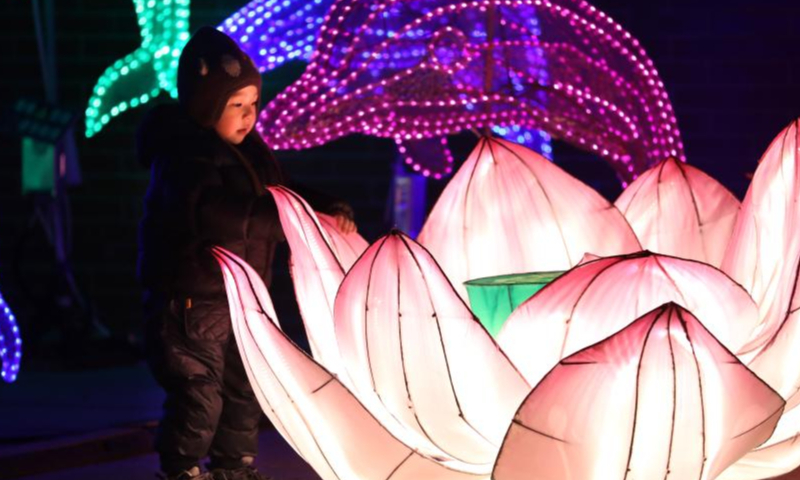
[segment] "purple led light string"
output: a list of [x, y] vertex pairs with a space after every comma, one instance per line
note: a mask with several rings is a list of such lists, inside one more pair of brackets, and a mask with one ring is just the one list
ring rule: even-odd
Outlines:
[[[653, 164], [670, 155], [685, 161], [683, 147], [669, 100], [652, 62], [633, 38], [612, 20], [584, 2], [555, 3], [543, 0], [403, 1], [361, 2], [342, 0], [334, 3], [323, 26], [311, 62], [304, 75], [262, 111], [257, 129], [278, 148], [309, 148], [355, 132], [392, 138], [401, 143], [456, 133], [462, 130], [514, 125], [538, 129], [606, 158], [626, 183]], [[489, 8], [496, 11], [495, 36], [491, 42], [475, 37], [476, 25], [485, 24]], [[523, 20], [536, 13], [541, 30], [535, 33]], [[485, 64], [494, 72], [492, 84], [484, 86]], [[540, 75], [542, 62], [547, 65], [547, 78]]]
[[3, 380], [9, 383], [14, 382], [18, 376], [20, 363], [22, 354], [22, 341], [15, 317], [6, 303], [1, 294], [0, 297], [0, 359], [2, 359], [2, 369], [0, 372]]
[[431, 177], [437, 180], [439, 180], [452, 173], [453, 169], [454, 159], [445, 136], [417, 139], [410, 142], [404, 142], [398, 138], [395, 139], [399, 152], [405, 164], [415, 172], [427, 177]]

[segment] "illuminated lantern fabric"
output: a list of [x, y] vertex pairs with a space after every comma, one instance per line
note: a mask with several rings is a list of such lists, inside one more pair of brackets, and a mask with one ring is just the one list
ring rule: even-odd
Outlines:
[[344, 364], [358, 397], [371, 396], [373, 401], [381, 402], [393, 417], [451, 457], [490, 470], [511, 418], [530, 388], [461, 299], [429, 253], [418, 244], [396, 230], [374, 243], [348, 273], [338, 293], [335, 308], [336, 334]]
[[305, 459], [324, 480], [355, 479], [377, 479], [418, 480], [422, 478], [442, 480], [486, 480], [488, 475], [459, 470], [457, 464], [426, 456], [392, 436], [382, 425], [335, 376], [297, 347], [279, 328], [271, 300], [258, 274], [238, 258], [221, 248], [215, 248], [214, 253], [221, 266], [228, 294], [234, 333], [249, 380], [263, 409], [276, 428], [299, 455]]
[[645, 315], [618, 333], [561, 361], [536, 387], [517, 412], [497, 461], [492, 478], [496, 480], [519, 480], [532, 478], [598, 480], [649, 479], [713, 479], [737, 459], [769, 437], [783, 410], [784, 400], [742, 364], [688, 311], [674, 304], [667, 304]]
[[438, 138], [465, 130], [509, 126], [538, 129], [608, 160], [612, 167], [625, 182], [670, 155], [684, 161], [683, 146], [669, 99], [655, 67], [637, 41], [616, 22], [584, 2], [541, 2], [534, 0], [478, 0], [470, 3], [451, 0], [385, 0], [374, 2], [335, 0], [321, 28], [312, 61], [301, 77], [266, 106], [260, 115], [257, 130], [278, 149], [304, 149], [355, 133], [391, 138], [401, 143], [426, 138]]
[[163, 90], [173, 97], [177, 99], [177, 70], [180, 53], [189, 38], [189, 22], [190, 0], [159, 1], [133, 0], [141, 38], [141, 45], [133, 52], [119, 59], [107, 68], [94, 87], [85, 114], [86, 138], [91, 137], [99, 132], [115, 117], [131, 108], [135, 108], [150, 101]]
[[531, 385], [535, 385], [558, 361], [618, 331], [640, 316], [658, 306], [671, 301], [679, 304], [697, 316], [723, 345], [734, 351], [746, 342], [758, 321], [757, 307], [745, 290], [720, 271], [704, 263], [643, 252], [625, 256], [605, 258], [583, 264], [566, 273], [549, 284], [513, 312], [500, 332], [498, 342]]
[[331, 242], [330, 246], [339, 262], [345, 271], [349, 270], [358, 258], [368, 247], [368, 242], [356, 232], [345, 234], [339, 231], [335, 217], [318, 212], [315, 213], [320, 223]]
[[517, 273], [566, 270], [577, 264], [585, 253], [607, 256], [640, 251], [638, 240], [620, 212], [595, 191], [531, 150], [500, 139], [482, 138], [443, 192], [430, 214], [419, 236], [419, 241], [433, 254], [463, 298], [467, 298], [463, 282], [477, 278]]
[[798, 389], [800, 382], [800, 329], [797, 312], [799, 301], [796, 288], [800, 263], [800, 239], [797, 234], [800, 223], [800, 189], [798, 183], [800, 152], [798, 121], [794, 121], [776, 137], [761, 159], [742, 206], [722, 268], [749, 291], [759, 306], [761, 322], [759, 334], [748, 345], [743, 358], [749, 367], [787, 400], [787, 412], [781, 420], [772, 438], [761, 448], [747, 455], [731, 469], [729, 480], [745, 480], [765, 478], [780, 473], [787, 473], [800, 465], [800, 411]]
[[797, 469], [800, 464], [800, 407], [796, 406], [786, 410], [780, 419], [772, 436], [763, 444], [740, 459], [720, 476], [720, 480], [759, 480], [789, 473]]
[[798, 180], [800, 173], [800, 143], [798, 139], [798, 121], [793, 121], [772, 143], [762, 158], [746, 195], [722, 268], [749, 291], [759, 306], [762, 324], [758, 342], [751, 344], [756, 356], [747, 362], [749, 367], [787, 399], [787, 409], [797, 405], [800, 399], [797, 394], [800, 381], [800, 329], [797, 312], [800, 302], [796, 288], [800, 263], [800, 184]]
[[614, 204], [621, 211], [636, 234], [644, 249], [659, 253], [701, 261], [719, 267], [728, 244], [740, 205], [738, 200], [721, 184], [698, 169], [670, 158], [643, 174], [626, 188]]
[[776, 477], [794, 471], [800, 464], [800, 433], [778, 443], [765, 447], [760, 447], [750, 452], [730, 467], [717, 478], [720, 480], [758, 480]]
[[292, 253], [290, 265], [297, 299], [311, 349], [316, 359], [335, 373], [339, 372], [339, 358], [333, 324], [333, 307], [337, 291], [345, 273], [366, 248], [368, 243], [357, 233], [344, 234], [339, 231], [333, 217], [313, 211], [309, 205], [297, 194], [281, 185], [267, 188], [275, 199], [284, 233]]
[[471, 309], [492, 336], [496, 336], [509, 315], [521, 304], [546, 285], [565, 272], [536, 272], [534, 273], [505, 275], [475, 279], [465, 282]]
[[785, 411], [772, 435], [766, 442], [747, 454], [731, 466], [720, 476], [720, 480], [759, 480], [767, 478], [771, 478], [794, 471], [800, 464], [800, 416], [800, 408], [794, 407], [793, 409]]
[[340, 372], [338, 347], [334, 335], [333, 312], [335, 296], [345, 272], [332, 247], [332, 242], [309, 205], [295, 193], [282, 186], [267, 187], [276, 202], [284, 234], [291, 250], [291, 270], [299, 309], [302, 317], [312, 353], [316, 359], [334, 373]]
[[[397, 231], [370, 246], [344, 275], [334, 234], [325, 233], [328, 219], [319, 220], [304, 201], [283, 187], [273, 187], [273, 193], [294, 258], [292, 267], [298, 286], [298, 297], [321, 305], [308, 310], [334, 326], [333, 334], [322, 339], [326, 353], [316, 362], [288, 340], [280, 330], [266, 289], [256, 273], [223, 249], [213, 250], [222, 265], [239, 349], [261, 405], [278, 430], [323, 479], [357, 479], [502, 480], [553, 472], [561, 458], [579, 478], [603, 478], [625, 438], [615, 433], [624, 420], [620, 401], [632, 402], [622, 386], [645, 393], [634, 400], [638, 435], [627, 436], [632, 468], [643, 478], [663, 478], [663, 473], [648, 471], [666, 457], [675, 478], [714, 478], [736, 459], [723, 480], [750, 480], [788, 471], [798, 457], [795, 410], [788, 411], [772, 435], [784, 401], [726, 351], [748, 342], [758, 323], [758, 309], [745, 290], [716, 268], [700, 262], [643, 252], [619, 257], [593, 259], [590, 255], [518, 308], [500, 335], [501, 351], [462, 302], [432, 255]], [[563, 358], [610, 335], [615, 336], [583, 351], [612, 358], [605, 364], [566, 360], [559, 365], [578, 377], [555, 382], [542, 375]], [[542, 428], [569, 424], [592, 431], [566, 447], [524, 428], [540, 426], [527, 421], [543, 421]], [[693, 315], [672, 304], [661, 308], [664, 318], [654, 319], [644, 340], [627, 325], [645, 311], [671, 301], [685, 306]], [[533, 313], [513, 335], [504, 339], [515, 319], [527, 308]], [[513, 413], [534, 384], [540, 383], [518, 412], [517, 423], [512, 423]], [[562, 409], [531, 407], [534, 398], [559, 405]], [[564, 448], [547, 463], [542, 462], [547, 448]], [[687, 418], [697, 420], [694, 437], [687, 439]], [[675, 404], [652, 388], [674, 392]], [[700, 476], [690, 470], [707, 457]], [[640, 361], [631, 361], [630, 351], [640, 351]], [[577, 395], [579, 385], [594, 395]], [[602, 376], [590, 369], [608, 367]], [[669, 390], [668, 378], [681, 388]], [[675, 429], [664, 427], [674, 417]], [[702, 318], [708, 332], [692, 315]], [[608, 389], [594, 388], [605, 381]], [[695, 399], [701, 388], [703, 401]]]

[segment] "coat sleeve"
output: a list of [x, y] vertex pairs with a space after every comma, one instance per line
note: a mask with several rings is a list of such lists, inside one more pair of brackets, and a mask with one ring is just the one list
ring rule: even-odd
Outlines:
[[295, 192], [308, 202], [312, 209], [332, 216], [341, 215], [347, 216], [350, 220], [354, 220], [354, 212], [349, 203], [344, 200], [335, 197], [308, 187], [291, 179], [283, 166], [278, 159], [274, 152], [267, 144], [262, 142], [266, 159], [278, 173], [277, 174], [280, 179], [280, 183]]
[[224, 187], [218, 170], [210, 160], [202, 158], [193, 158], [176, 161], [172, 172], [174, 191], [174, 203], [184, 210], [190, 229], [197, 238], [225, 245], [226, 241], [253, 238], [257, 238], [269, 241], [280, 241], [284, 238], [275, 202], [271, 195], [260, 196], [234, 193]]

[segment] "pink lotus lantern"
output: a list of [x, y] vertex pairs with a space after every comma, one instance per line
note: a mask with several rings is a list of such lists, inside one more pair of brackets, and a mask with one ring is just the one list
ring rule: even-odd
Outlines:
[[[793, 124], [766, 153], [744, 204], [724, 262], [734, 278], [701, 261], [645, 252], [595, 258], [564, 246], [590, 243], [596, 232], [562, 227], [560, 216], [582, 218], [587, 226], [596, 215], [622, 216], [613, 206], [597, 204], [587, 188], [558, 171], [541, 168], [521, 147], [485, 138], [483, 149], [506, 149], [482, 163], [480, 151], [453, 178], [458, 194], [449, 193], [452, 218], [492, 219], [486, 212], [503, 212], [511, 198], [521, 203], [519, 222], [542, 221], [529, 236], [544, 235], [554, 222], [562, 238], [560, 254], [577, 264], [514, 310], [495, 342], [461, 299], [443, 260], [401, 233], [393, 232], [362, 251], [363, 240], [343, 237], [294, 193], [282, 187], [271, 188], [292, 253], [295, 285], [312, 346], [313, 358], [301, 350], [281, 332], [267, 291], [255, 271], [223, 249], [214, 249], [225, 279], [238, 347], [262, 407], [289, 443], [325, 479], [515, 480], [525, 478], [582, 479], [679, 478], [757, 480], [792, 471], [800, 462], [800, 408], [795, 407], [797, 332], [794, 299], [800, 253], [793, 229], [797, 223], [795, 173], [798, 159], [797, 124]], [[495, 244], [458, 253], [471, 266], [492, 250], [524, 251], [524, 242], [510, 233], [493, 237]], [[467, 244], [485, 228], [508, 229], [507, 225], [471, 221], [451, 231], [452, 241]], [[541, 202], [560, 214], [547, 220], [529, 215]], [[551, 183], [571, 194], [571, 204], [560, 198]], [[489, 192], [473, 203], [467, 191]], [[702, 196], [701, 187], [680, 190]]]
[[669, 158], [643, 174], [626, 188], [614, 204], [621, 211], [635, 232], [643, 248], [656, 252], [706, 262], [719, 268], [740, 208], [739, 201], [724, 186], [695, 167], [679, 162], [673, 158]]
[[[526, 384], [452, 290], [447, 294], [447, 280], [426, 252], [408, 238], [394, 233], [373, 245], [348, 273], [337, 299], [343, 310], [342, 347], [351, 343], [347, 373], [335, 375], [299, 349], [280, 331], [269, 296], [258, 275], [240, 260], [222, 249], [215, 249], [227, 285], [235, 334], [251, 382], [266, 413], [291, 445], [324, 479], [347, 478], [380, 479], [515, 479], [571, 467], [582, 476], [553, 478], [607, 478], [610, 465], [621, 471], [632, 464], [646, 476], [660, 470], [651, 463], [661, 458], [664, 467], [710, 479], [741, 455], [769, 437], [783, 409], [783, 400], [725, 349], [696, 319], [679, 307], [667, 306], [646, 316], [604, 342], [564, 360], [536, 387], [511, 421], [511, 416], [527, 390]], [[408, 289], [408, 300], [385, 301], [386, 297]], [[358, 387], [348, 388], [341, 378], [347, 375]], [[573, 437], [579, 439], [567, 450], [560, 446]], [[537, 424], [546, 419], [546, 426], [560, 429], [556, 433]], [[663, 383], [670, 376], [675, 386]], [[537, 408], [552, 403], [561, 407]]]

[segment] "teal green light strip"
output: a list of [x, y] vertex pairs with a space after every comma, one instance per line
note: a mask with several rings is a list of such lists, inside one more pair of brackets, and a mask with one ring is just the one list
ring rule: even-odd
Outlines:
[[131, 108], [135, 108], [155, 98], [162, 90], [177, 99], [177, 69], [180, 52], [189, 38], [190, 0], [133, 0], [142, 39], [141, 46], [133, 52], [118, 60], [108, 67], [97, 82], [87, 106], [85, 118], [86, 137], [90, 138], [100, 132], [112, 119]]

